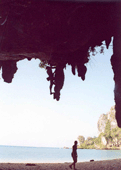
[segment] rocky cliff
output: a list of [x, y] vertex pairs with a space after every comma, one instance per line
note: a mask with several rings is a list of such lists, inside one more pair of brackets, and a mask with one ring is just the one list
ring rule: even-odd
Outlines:
[[102, 114], [99, 118], [97, 125], [99, 134], [102, 133], [104, 133], [107, 121], [108, 119], [110, 122], [111, 126], [111, 130], [117, 127], [117, 122], [115, 118], [115, 106], [112, 106], [110, 110], [110, 111], [105, 114]]
[[102, 114], [99, 118], [97, 125], [99, 134], [98, 136], [99, 137], [87, 138], [88, 139], [82, 142], [84, 143], [80, 144], [79, 148], [88, 149], [119, 149], [121, 150], [121, 128], [118, 127], [117, 122], [115, 116], [116, 115], [115, 106], [113, 106], [109, 109], [111, 110], [105, 114]]

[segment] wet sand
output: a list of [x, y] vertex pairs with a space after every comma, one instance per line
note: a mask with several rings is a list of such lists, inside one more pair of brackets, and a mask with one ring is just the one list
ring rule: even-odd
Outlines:
[[[29, 164], [25, 163], [0, 163], [0, 170], [72, 170], [69, 167], [70, 163], [38, 163], [32, 164], [34, 163], [27, 163]], [[80, 162], [76, 164], [76, 169], [79, 170], [121, 170], [121, 159], [115, 159], [113, 160], [100, 161], [86, 162]]]

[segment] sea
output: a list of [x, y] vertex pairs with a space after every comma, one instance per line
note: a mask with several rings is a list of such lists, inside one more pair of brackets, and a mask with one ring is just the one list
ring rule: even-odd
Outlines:
[[[71, 154], [72, 150], [71, 148], [67, 149], [61, 148], [43, 147], [33, 147], [15, 146], [0, 146], [0, 163], [61, 163], [72, 162]], [[94, 159], [95, 161], [100, 160], [109, 160], [121, 158], [121, 150], [104, 150], [86, 149], [77, 149], [78, 157], [78, 162], [86, 162], [91, 160]]]

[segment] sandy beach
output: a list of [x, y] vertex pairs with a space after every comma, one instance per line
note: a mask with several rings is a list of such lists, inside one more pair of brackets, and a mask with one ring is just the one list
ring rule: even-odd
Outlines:
[[[72, 170], [69, 167], [70, 163], [42, 163], [38, 164], [38, 163], [33, 164], [32, 162], [32, 164], [28, 163], [29, 164], [17, 163], [0, 163], [0, 170]], [[79, 170], [121, 170], [121, 159], [114, 159], [116, 160], [101, 161], [85, 162], [80, 162], [76, 164], [76, 169]]]

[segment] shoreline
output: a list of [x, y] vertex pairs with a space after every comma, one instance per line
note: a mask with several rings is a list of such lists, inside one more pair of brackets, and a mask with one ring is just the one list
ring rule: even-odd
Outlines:
[[[69, 167], [69, 165], [72, 163], [70, 162], [67, 162], [63, 163], [0, 163], [0, 170], [72, 170]], [[104, 160], [100, 161], [84, 162], [78, 162], [76, 165], [76, 169], [79, 170], [83, 170], [81, 169], [86, 170], [116, 170], [121, 169], [121, 159], [115, 159], [111, 160]]]

